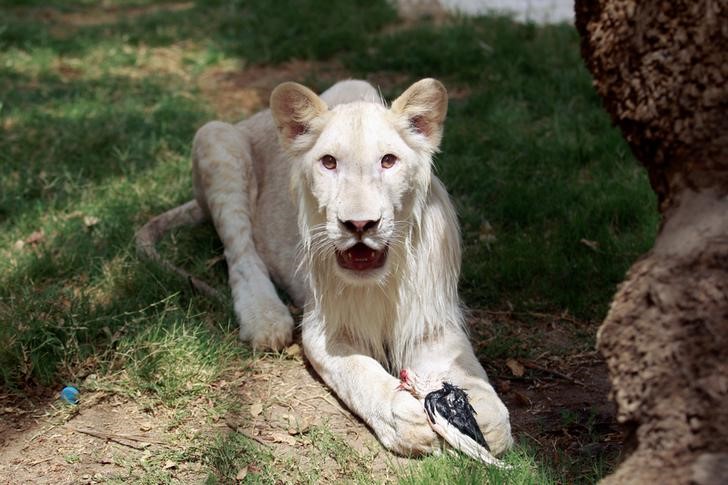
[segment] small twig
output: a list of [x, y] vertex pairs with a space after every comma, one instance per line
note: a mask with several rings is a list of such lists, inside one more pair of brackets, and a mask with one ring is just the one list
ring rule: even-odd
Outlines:
[[525, 431], [521, 430], [520, 432], [523, 434], [524, 434], [535, 441], [540, 447], [543, 447], [543, 443], [538, 439], [536, 437]]
[[29, 466], [33, 466], [50, 461], [54, 458], [52, 457], [48, 457], [48, 458], [37, 460], [32, 462], [27, 465]]
[[308, 401], [316, 399], [320, 399], [326, 402], [333, 407], [348, 420], [353, 424], [357, 424], [351, 417], [348, 412], [336, 403], [330, 400], [326, 394], [319, 394], [321, 395], [316, 395], [305, 399], [305, 401]]
[[24, 446], [21, 450], [22, 451], [23, 451], [28, 448], [33, 441], [39, 437], [45, 434], [51, 430], [59, 426], [55, 424], [53, 424], [47, 428], [40, 431], [31, 437]]
[[572, 317], [565, 312], [561, 314], [553, 314], [540, 312], [526, 311], [512, 311], [510, 310], [506, 311], [484, 310], [487, 315], [498, 316], [528, 316], [538, 318], [546, 318], [566, 321], [575, 324], [584, 323]]
[[101, 439], [113, 441], [119, 444], [139, 450], [143, 450], [147, 447], [124, 442], [125, 441], [130, 441], [148, 444], [153, 444], [166, 445], [166, 443], [149, 439], [145, 437], [123, 434], [115, 434], [91, 429], [75, 428], [71, 430], [84, 434]]
[[315, 397], [317, 397], [323, 400], [335, 408], [341, 414], [351, 423], [357, 425], [358, 423], [352, 419], [349, 413], [336, 403], [332, 401], [325, 395], [320, 395]]
[[267, 448], [271, 448], [271, 444], [268, 443], [261, 438], [250, 433], [242, 429], [238, 429], [235, 431], [246, 437], [255, 441], [263, 446]]
[[522, 363], [525, 367], [538, 370], [555, 376], [581, 386], [585, 387], [584, 383], [568, 375], [558, 371], [550, 369], [534, 362], [530, 361], [522, 361]]
[[304, 401], [298, 400], [300, 399], [295, 399], [295, 405], [298, 406], [300, 405], [305, 406], [310, 409], [312, 409], [316, 410], [318, 408], [317, 407]]
[[534, 379], [530, 377], [524, 376], [518, 376], [499, 374], [501, 373], [497, 374], [498, 378], [501, 379], [510, 381], [523, 382], [532, 382]]
[[267, 448], [271, 448], [271, 445], [263, 440], [259, 437], [252, 434], [239, 427], [234, 423], [230, 422], [226, 422], [228, 427], [235, 432], [239, 433], [248, 438], [258, 443]]

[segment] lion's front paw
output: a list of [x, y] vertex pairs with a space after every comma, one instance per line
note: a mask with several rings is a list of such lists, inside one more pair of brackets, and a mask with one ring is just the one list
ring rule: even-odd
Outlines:
[[494, 455], [496, 456], [500, 455], [512, 447], [514, 442], [512, 436], [510, 422], [507, 415], [500, 419], [487, 424], [485, 427], [481, 427], [485, 439]]
[[270, 350], [279, 351], [291, 344], [294, 325], [293, 319], [285, 306], [281, 303], [279, 309], [274, 306], [254, 312], [246, 312], [244, 316], [239, 316], [240, 322], [240, 336], [241, 340], [249, 341], [254, 349], [259, 350]]
[[282, 350], [291, 344], [293, 339], [292, 335], [293, 329], [292, 319], [290, 325], [278, 325], [269, 327], [267, 331], [260, 332], [259, 334], [250, 339], [251, 346], [256, 350], [269, 350], [278, 351]]
[[432, 429], [428, 421], [422, 404], [407, 392], [396, 392], [392, 401], [391, 408], [393, 421], [387, 425], [383, 431], [378, 434], [381, 441], [387, 448], [399, 454], [407, 456], [416, 456], [433, 453], [441, 450], [441, 439]]
[[467, 391], [470, 399], [470, 402], [476, 412], [476, 419], [483, 434], [485, 439], [494, 455], [499, 455], [512, 447], [513, 441], [508, 410], [507, 409], [490, 384], [483, 381], [477, 385], [473, 386]]

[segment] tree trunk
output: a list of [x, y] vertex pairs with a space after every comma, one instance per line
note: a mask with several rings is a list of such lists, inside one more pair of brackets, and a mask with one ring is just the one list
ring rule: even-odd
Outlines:
[[646, 169], [659, 201], [662, 222], [654, 248], [630, 268], [598, 333], [598, 347], [607, 360], [620, 422], [630, 425], [637, 442], [636, 449], [604, 483], [684, 483], [711, 484], [728, 483], [728, 0], [576, 0], [576, 24], [582, 39], [582, 53], [607, 110]]

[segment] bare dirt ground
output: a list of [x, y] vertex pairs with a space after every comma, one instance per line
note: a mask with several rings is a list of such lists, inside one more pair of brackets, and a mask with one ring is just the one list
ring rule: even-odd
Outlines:
[[[29, 403], [17, 408], [5, 396], [2, 421], [0, 425], [0, 475], [7, 484], [46, 483], [96, 483], [113, 479], [123, 480], [135, 478], [142, 469], [140, 465], [156, 456], [178, 438], [174, 431], [168, 431], [171, 418], [168, 413], [160, 414], [160, 410], [146, 410], [137, 403], [121, 396], [99, 393], [84, 395], [82, 404], [72, 407], [63, 405], [48, 392], [42, 403]], [[200, 464], [178, 464], [171, 461], [162, 465], [175, 470], [175, 477], [186, 483], [200, 482], [205, 475]]]
[[325, 85], [332, 84], [338, 80], [350, 78], [350, 74], [341, 65], [334, 61], [324, 62], [293, 60], [275, 66], [259, 65], [249, 66], [243, 69], [236, 66], [209, 69], [198, 79], [198, 85], [204, 96], [209, 99], [213, 108], [221, 120], [232, 122], [238, 121], [266, 107], [272, 90], [279, 84], [286, 81], [295, 80], [301, 82], [307, 79], [314, 79]]
[[101, 5], [90, 5], [81, 11], [63, 11], [53, 7], [21, 8], [16, 10], [21, 13], [25, 13], [32, 18], [51, 22], [62, 27], [64, 35], [69, 35], [76, 28], [101, 25], [116, 22], [121, 18], [133, 19], [139, 17], [160, 12], [174, 12], [187, 10], [194, 7], [194, 2], [172, 2], [155, 5], [145, 5], [135, 6], [107, 4], [103, 1]]
[[[576, 320], [567, 315], [531, 314], [514, 315], [509, 312], [475, 311], [470, 321], [472, 339], [476, 348], [486, 351], [489, 346], [498, 345], [499, 338], [519, 342], [497, 358], [483, 361], [491, 381], [509, 409], [514, 437], [531, 442], [539, 449], [539, 453], [557, 466], [571, 466], [567, 462], [577, 458], [587, 463], [612, 459], [619, 454], [624, 437], [622, 429], [615, 422], [615, 407], [608, 397], [610, 386], [605, 361], [588, 343], [596, 329], [596, 325]], [[530, 358], [512, 357], [508, 353], [517, 353], [520, 350], [535, 356]]]
[[[333, 481], [345, 473], [346, 462], [320, 454], [313, 442], [316, 437], [312, 430], [324, 428], [357, 452], [373, 476], [385, 481], [393, 476], [393, 468], [402, 460], [384, 451], [363, 423], [346, 410], [318, 379], [304, 361], [298, 346], [293, 346], [287, 356], [260, 356], [243, 371], [237, 372], [213, 384], [241, 403], [240, 410], [210, 419], [209, 408], [215, 404], [201, 398], [187, 406], [184, 420], [176, 419], [175, 412], [162, 406], [153, 406], [110, 392], [83, 393], [81, 403], [76, 406], [65, 405], [48, 389], [35, 399], [19, 402], [8, 395], [0, 396], [0, 475], [6, 483], [96, 483], [116, 480], [125, 481], [142, 478], [145, 463], [157, 465], [183, 483], [198, 483], [208, 474], [203, 464], [195, 459], [195, 451], [200, 435], [226, 434], [234, 430], [245, 435], [276, 456], [276, 460], [295, 464], [296, 474], [306, 473], [305, 467], [316, 467], [318, 475]], [[259, 467], [256, 463], [248, 463], [247, 472], [255, 473]], [[171, 452], [183, 453], [186, 459], [176, 460]]]

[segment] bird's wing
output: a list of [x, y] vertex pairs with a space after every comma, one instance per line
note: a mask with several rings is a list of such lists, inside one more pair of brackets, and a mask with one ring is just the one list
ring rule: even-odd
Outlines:
[[428, 411], [428, 415], [431, 420], [432, 429], [441, 436], [454, 448], [464, 453], [470, 457], [492, 466], [503, 469], [508, 469], [513, 468], [495, 457], [487, 449], [449, 423], [447, 420], [434, 409], [431, 415]]

